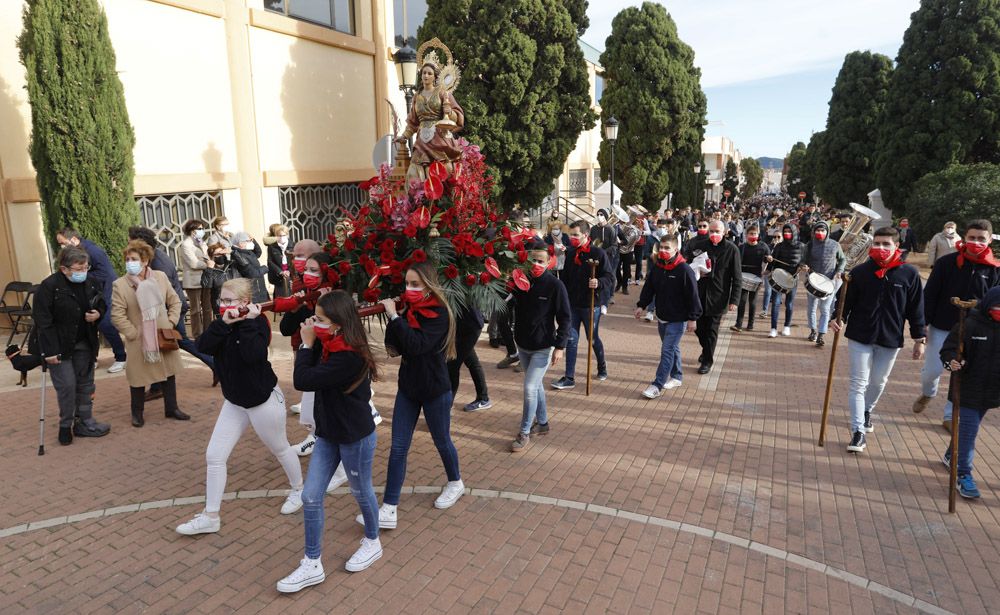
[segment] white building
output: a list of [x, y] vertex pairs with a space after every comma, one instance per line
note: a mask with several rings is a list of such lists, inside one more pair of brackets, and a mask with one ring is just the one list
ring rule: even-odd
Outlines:
[[722, 184], [725, 178], [725, 170], [727, 163], [731, 160], [736, 164], [738, 169], [743, 156], [731, 138], [723, 136], [709, 136], [705, 135], [702, 145], [703, 165], [703, 172], [705, 179], [705, 201], [720, 201], [724, 198]]

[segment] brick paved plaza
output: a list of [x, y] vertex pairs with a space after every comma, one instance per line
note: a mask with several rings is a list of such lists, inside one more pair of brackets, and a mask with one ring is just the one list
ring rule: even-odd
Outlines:
[[[163, 420], [160, 400], [147, 405], [145, 428], [130, 427], [126, 378], [104, 374], [111, 355], [102, 354], [95, 415], [114, 426], [108, 438], [57, 444], [55, 397], [50, 388], [45, 457], [37, 457], [39, 372], [30, 374], [32, 389], [15, 389], [15, 372], [4, 371], [0, 439], [4, 492], [0, 510], [0, 613], [184, 613], [188, 612], [335, 613], [567, 613], [996, 612], [1000, 599], [1000, 525], [998, 519], [997, 430], [989, 419], [979, 440], [976, 475], [985, 496], [947, 515], [947, 472], [939, 460], [947, 437], [940, 425], [940, 400], [919, 417], [909, 411], [918, 390], [919, 365], [903, 351], [878, 410], [875, 432], [864, 455], [846, 454], [846, 352], [841, 353], [826, 449], [815, 446], [829, 351], [807, 343], [801, 323], [790, 338], [767, 339], [767, 326], [735, 337], [724, 320], [716, 371], [702, 378], [695, 374], [696, 338], [683, 338], [685, 385], [652, 402], [640, 397], [655, 368], [658, 344], [654, 325], [633, 321], [627, 299], [621, 296], [602, 325], [612, 377], [592, 389], [549, 393], [552, 432], [517, 457], [507, 451], [520, 419], [520, 374], [493, 367], [503, 353], [480, 344], [495, 407], [482, 413], [454, 412], [452, 430], [469, 493], [451, 510], [436, 511], [431, 503], [446, 478], [426, 427], [415, 435], [398, 529], [382, 532], [385, 556], [369, 570], [353, 575], [342, 570], [363, 534], [354, 519], [358, 507], [346, 490], [328, 497], [324, 559], [328, 579], [291, 597], [276, 593], [275, 582], [294, 569], [302, 555], [302, 516], [278, 514], [286, 485], [279, 465], [251, 432], [232, 455], [220, 533], [192, 538], [175, 534], [174, 527], [194, 514], [204, 493], [204, 452], [221, 400], [206, 369], [189, 361], [179, 377], [182, 409], [194, 416], [188, 424]], [[396, 364], [390, 361], [375, 399], [384, 416], [375, 464], [375, 484], [384, 485]], [[275, 337], [273, 361], [285, 391], [293, 399], [288, 341]], [[306, 433], [290, 414], [287, 433], [294, 444]], [[466, 372], [456, 406], [471, 401], [472, 385]], [[804, 292], [795, 323], [804, 321]]]

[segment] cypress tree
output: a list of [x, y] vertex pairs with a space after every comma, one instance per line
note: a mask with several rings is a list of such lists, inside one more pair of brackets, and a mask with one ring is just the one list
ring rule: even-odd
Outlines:
[[887, 206], [898, 212], [905, 211], [915, 182], [925, 174], [942, 169], [954, 163], [1000, 162], [1000, 4], [995, 0], [922, 0], [920, 8], [913, 13], [896, 61], [897, 65], [890, 82], [884, 117], [879, 137], [877, 168], [878, 185]]
[[756, 159], [747, 157], [741, 160], [740, 164], [740, 168], [744, 178], [744, 184], [740, 191], [740, 196], [745, 199], [753, 197], [759, 191], [763, 181], [763, 169], [760, 164]]
[[467, 115], [462, 136], [481, 146], [490, 167], [496, 172], [501, 206], [508, 209], [518, 205], [527, 210], [538, 206], [552, 190], [554, 180], [561, 175], [565, 161], [576, 145], [579, 133], [592, 127], [596, 118], [592, 110], [587, 67], [577, 39], [587, 28], [586, 1], [540, 0], [429, 0], [427, 16], [417, 35], [421, 42], [437, 37], [450, 48], [464, 75], [455, 95]]
[[97, 0], [27, 0], [23, 14], [24, 29], [18, 40], [21, 62], [27, 71], [27, 86], [32, 118], [30, 155], [36, 171], [44, 222], [51, 242], [55, 231], [64, 226], [72, 226], [84, 236], [105, 248], [115, 261], [127, 242], [126, 228], [138, 221], [138, 209], [133, 196], [134, 165], [133, 158], [134, 134], [128, 118], [123, 89], [115, 68], [115, 54], [111, 43], [106, 16]]
[[[706, 112], [705, 96], [700, 84], [700, 69], [694, 67], [694, 51], [679, 38], [675, 23], [663, 6], [645, 1], [641, 7], [628, 7], [616, 15], [600, 61], [605, 71], [606, 85], [602, 101], [602, 120], [613, 116], [621, 122], [615, 152], [615, 182], [623, 189], [623, 204], [658, 204], [673, 188], [677, 193], [690, 195], [687, 186], [693, 186], [693, 164], [701, 159], [700, 148]], [[609, 178], [610, 145], [604, 140], [599, 155], [602, 178]]]
[[[731, 159], [726, 162], [724, 173], [724, 179], [722, 185], [724, 195], [724, 190], [729, 190], [731, 194], [727, 200], [733, 200], [737, 195], [737, 189], [739, 182], [738, 169], [736, 163]], [[724, 200], [727, 197], [723, 196]]]

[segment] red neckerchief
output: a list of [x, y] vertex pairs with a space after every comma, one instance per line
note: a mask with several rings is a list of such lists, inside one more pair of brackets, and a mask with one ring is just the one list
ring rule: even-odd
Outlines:
[[421, 317], [430, 318], [435, 318], [439, 316], [439, 313], [429, 308], [440, 307], [441, 303], [433, 295], [428, 295], [427, 297], [415, 303], [408, 303], [408, 307], [405, 316], [410, 327], [414, 329], [420, 329], [421, 327], [417, 318], [418, 313]]
[[326, 360], [331, 353], [349, 351], [347, 352], [352, 352], [356, 349], [346, 343], [342, 334], [338, 334], [327, 340], [322, 343], [323, 352], [322, 355], [323, 360]]
[[656, 262], [657, 267], [669, 271], [671, 271], [679, 265], [686, 262], [686, 260], [680, 252], [677, 252], [673, 258], [668, 261], [662, 261], [657, 255]]
[[887, 262], [883, 264], [873, 259], [873, 262], [880, 268], [876, 270], [875, 275], [880, 279], [884, 278], [887, 272], [891, 269], [899, 266], [903, 264], [902, 257], [902, 250], [897, 249]]
[[966, 257], [972, 262], [976, 264], [987, 264], [994, 267], [1000, 267], [1000, 262], [995, 258], [991, 249], [987, 248], [983, 255], [977, 260], [972, 256], [965, 252], [965, 245], [963, 241], [960, 240], [956, 242], [956, 248], [958, 252], [957, 265], [960, 269], [963, 267]]
[[589, 239], [586, 241], [586, 245], [582, 245], [576, 248], [574, 259], [574, 263], [578, 266], [582, 264], [580, 257], [581, 253], [585, 254], [589, 254], [591, 249], [591, 243], [592, 243]]

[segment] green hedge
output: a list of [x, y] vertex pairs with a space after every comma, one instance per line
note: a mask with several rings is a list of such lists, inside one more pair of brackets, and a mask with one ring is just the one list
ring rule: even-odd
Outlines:
[[991, 220], [995, 226], [1000, 226], [1000, 165], [985, 163], [966, 165], [953, 165], [943, 170], [925, 175], [915, 184], [911, 202], [912, 208], [909, 218], [921, 241], [926, 241], [943, 228], [945, 221], [952, 220], [957, 223], [960, 233], [966, 221], [976, 218], [985, 218]]

